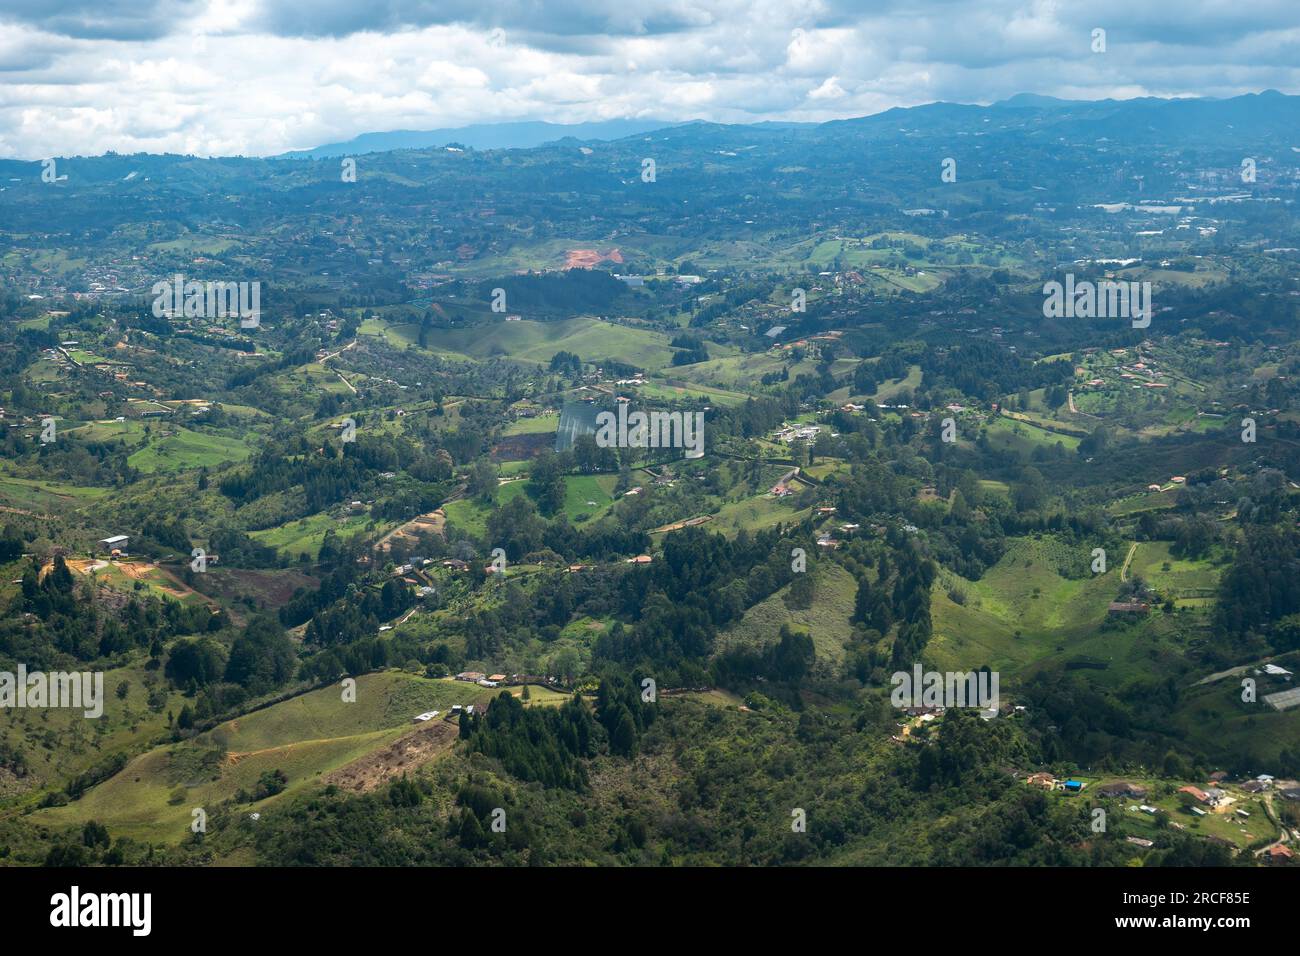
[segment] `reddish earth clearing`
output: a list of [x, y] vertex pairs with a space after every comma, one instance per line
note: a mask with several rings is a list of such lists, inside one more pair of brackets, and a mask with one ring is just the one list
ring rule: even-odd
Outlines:
[[615, 248], [604, 254], [595, 249], [577, 249], [569, 250], [566, 254], [565, 269], [584, 268], [592, 268], [607, 260], [620, 265], [624, 260], [619, 250]]
[[322, 783], [335, 785], [348, 792], [361, 793], [368, 792], [426, 763], [449, 750], [458, 738], [458, 727], [439, 717], [401, 737], [386, 747], [365, 756], [322, 777]]

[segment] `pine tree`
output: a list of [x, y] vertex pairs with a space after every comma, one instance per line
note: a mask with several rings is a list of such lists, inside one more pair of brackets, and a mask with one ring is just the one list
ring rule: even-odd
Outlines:
[[610, 751], [617, 755], [630, 757], [635, 755], [637, 748], [637, 742], [635, 726], [631, 715], [625, 707], [620, 705], [616, 714], [613, 730], [610, 737]]
[[856, 623], [868, 623], [871, 618], [871, 590], [869, 581], [865, 574], [859, 580], [855, 601], [855, 607], [852, 620]]

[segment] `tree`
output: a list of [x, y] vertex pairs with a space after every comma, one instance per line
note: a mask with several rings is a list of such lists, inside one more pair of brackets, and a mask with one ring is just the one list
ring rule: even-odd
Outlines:
[[467, 806], [462, 809], [459, 821], [458, 834], [460, 845], [467, 849], [476, 849], [487, 845], [487, 838], [478, 818]]
[[82, 838], [83, 845], [89, 848], [101, 847], [107, 848], [111, 843], [109, 832], [105, 826], [94, 820], [90, 820], [83, 825]]
[[859, 580], [855, 600], [855, 607], [852, 622], [866, 624], [870, 622], [871, 616], [871, 599], [872, 593], [869, 581], [865, 573]]
[[971, 511], [965, 497], [960, 489], [956, 489], [953, 493], [953, 497], [950, 511], [950, 515], [953, 521], [963, 524], [968, 523], [971, 515]]
[[1014, 487], [1013, 491], [1016, 508], [1021, 512], [1038, 510], [1042, 506], [1046, 499], [1047, 494], [1045, 481], [1042, 474], [1036, 468], [1027, 467], [1022, 471], [1020, 480]]
[[538, 509], [544, 515], [551, 516], [563, 509], [566, 490], [560, 456], [548, 451], [544, 453], [534, 461], [529, 482], [529, 492], [537, 503]]
[[250, 622], [243, 634], [234, 640], [226, 668], [225, 680], [245, 687], [253, 693], [264, 693], [286, 682], [292, 676], [296, 662], [295, 648], [276, 618], [262, 615]]
[[496, 469], [487, 458], [481, 458], [473, 464], [469, 474], [467, 485], [467, 493], [470, 497], [486, 501], [490, 500], [494, 496], [498, 483]]
[[812, 571], [807, 571], [795, 575], [790, 585], [786, 602], [791, 609], [807, 609], [812, 607], [815, 591], [815, 583]]
[[1166, 754], [1163, 761], [1163, 777], [1179, 780], [1188, 778], [1191, 772], [1185, 759], [1175, 751], [1169, 750]]
[[612, 753], [621, 756], [630, 757], [635, 754], [637, 747], [637, 734], [635, 724], [629, 711], [624, 707], [620, 705], [613, 724], [614, 728], [610, 736], [610, 748]]
[[564, 647], [552, 659], [550, 665], [555, 674], [570, 682], [581, 673], [580, 658], [576, 649], [569, 647]]

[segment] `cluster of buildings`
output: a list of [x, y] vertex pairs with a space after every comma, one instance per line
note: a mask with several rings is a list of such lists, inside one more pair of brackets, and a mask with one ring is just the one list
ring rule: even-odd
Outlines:
[[821, 430], [821, 426], [816, 424], [804, 425], [791, 425], [787, 424], [774, 433], [774, 440], [785, 444], [789, 444], [797, 440], [809, 442], [815, 441]]
[[1070, 779], [1058, 779], [1052, 774], [1045, 772], [1040, 772], [1029, 775], [1026, 780], [1027, 784], [1051, 791], [1059, 791], [1069, 793], [1081, 793], [1087, 786], [1086, 782]]
[[482, 672], [472, 671], [465, 671], [455, 675], [455, 680], [474, 683], [480, 686], [491, 688], [497, 687], [504, 683], [519, 683], [518, 679], [508, 679], [506, 674], [497, 674], [487, 675]]

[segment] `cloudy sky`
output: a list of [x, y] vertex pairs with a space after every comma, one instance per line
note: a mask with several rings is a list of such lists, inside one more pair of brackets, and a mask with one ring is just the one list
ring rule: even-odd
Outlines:
[[[1300, 94], [1300, 2], [1291, 0], [657, 0], [0, 0], [0, 156], [18, 158], [133, 151], [262, 155], [347, 139], [362, 132], [526, 119], [572, 122], [623, 117], [736, 122], [778, 119], [821, 121], [939, 100], [986, 103], [1024, 91], [1073, 98], [1206, 95], [1226, 96], [1272, 88]], [[1106, 30], [1106, 53], [1091, 51], [1093, 29]]]

